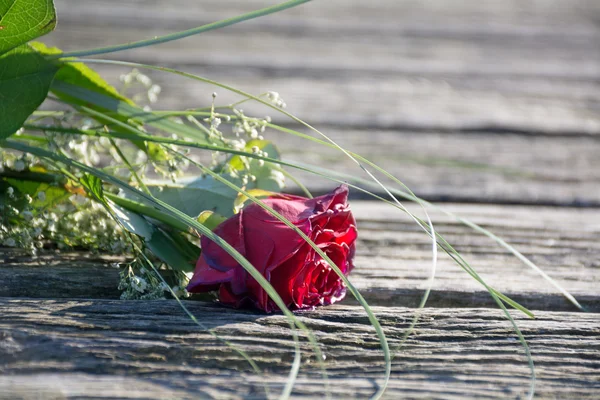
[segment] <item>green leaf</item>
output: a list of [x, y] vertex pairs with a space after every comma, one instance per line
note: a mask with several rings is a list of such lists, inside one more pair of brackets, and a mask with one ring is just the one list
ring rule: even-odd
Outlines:
[[202, 212], [201, 212], [197, 218], [197, 221], [208, 228], [214, 231], [218, 225], [219, 225], [227, 219], [225, 216], [207, 210]]
[[233, 203], [238, 193], [210, 177], [194, 179], [186, 185], [175, 185], [160, 181], [149, 182], [147, 185], [153, 196], [165, 202], [183, 212], [189, 216], [195, 218], [202, 212], [208, 210], [222, 215], [226, 217], [233, 215]]
[[[63, 82], [67, 84], [76, 86], [124, 103], [131, 106], [135, 106], [135, 103], [130, 99], [120, 94], [114, 87], [109, 84], [93, 69], [82, 63], [78, 63], [62, 62], [54, 80], [55, 84], [51, 86], [50, 91], [60, 99], [68, 103], [81, 106], [87, 106], [96, 111], [103, 112], [111, 111], [110, 109], [102, 106], [91, 103], [85, 99], [61, 91], [58, 87], [57, 82]], [[145, 144], [143, 141], [131, 140], [141, 150], [146, 151], [151, 159], [159, 161], [165, 157], [165, 151], [161, 148], [153, 144]], [[29, 43], [36, 51], [45, 56], [62, 54], [62, 50], [55, 47], [50, 48], [40, 42]], [[115, 116], [120, 122], [129, 122], [130, 116], [120, 114]], [[92, 116], [101, 124], [110, 125], [110, 121], [96, 116]], [[129, 131], [117, 126], [112, 129], [124, 133]]]
[[94, 175], [86, 174], [80, 178], [80, 182], [87, 192], [98, 200], [104, 202], [104, 198], [102, 185], [102, 181]]
[[62, 187], [52, 185], [47, 183], [31, 181], [19, 179], [7, 178], [5, 182], [23, 195], [29, 195], [32, 199], [32, 203], [26, 204], [34, 209], [45, 208], [49, 207], [70, 196], [71, 194]]
[[52, 31], [56, 25], [56, 15], [54, 6], [52, 0], [0, 0], [0, 55], [38, 37], [42, 36]]
[[185, 244], [177, 237], [173, 237], [178, 233], [167, 232], [161, 229], [150, 222], [144, 217], [140, 215], [122, 208], [109, 201], [109, 205], [118, 219], [128, 231], [137, 235], [143, 239], [146, 245], [152, 252], [156, 256], [171, 267], [172, 269], [187, 272], [193, 271], [195, 263], [199, 257], [200, 253], [199, 249], [188, 242]]
[[55, 74], [58, 68], [55, 64], [46, 60], [27, 45], [22, 45], [0, 56], [0, 139], [4, 139], [14, 134], [45, 99]]
[[[55, 77], [55, 81], [60, 81], [64, 82], [88, 89], [97, 93], [114, 98], [134, 106], [133, 101], [119, 93], [116, 88], [107, 83], [97, 72], [83, 63], [75, 63], [67, 62], [61, 64], [60, 68]], [[29, 43], [36, 51], [44, 56], [62, 54], [62, 50], [56, 47], [47, 47], [44, 43], [38, 42]], [[87, 102], [61, 92], [53, 90], [58, 97], [76, 104], [87, 104]]]

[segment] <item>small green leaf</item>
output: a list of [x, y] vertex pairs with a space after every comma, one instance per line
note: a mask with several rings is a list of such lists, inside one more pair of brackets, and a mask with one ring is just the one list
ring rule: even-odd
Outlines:
[[199, 257], [199, 253], [194, 257], [186, 257], [186, 252], [183, 251], [173, 239], [170, 234], [158, 228], [157, 227], [152, 236], [151, 240], [145, 242], [146, 244], [153, 254], [169, 265], [172, 269], [187, 272], [193, 271], [196, 262]]
[[226, 217], [217, 213], [208, 210], [200, 213], [201, 214], [197, 217], [197, 221], [208, 228], [214, 231], [218, 225], [219, 225], [227, 219]]
[[89, 174], [85, 174], [80, 180], [81, 185], [85, 188], [88, 193], [100, 201], [104, 201], [104, 197], [103, 193], [102, 182], [100, 179], [95, 176]]
[[46, 60], [27, 45], [22, 45], [0, 56], [0, 140], [9, 137], [17, 131], [31, 114], [45, 99], [55, 74], [59, 68], [54, 64]]
[[38, 37], [42, 36], [52, 31], [56, 25], [56, 14], [53, 2], [52, 0], [0, 0], [0, 55]]
[[126, 230], [142, 238], [146, 241], [151, 240], [153, 234], [155, 229], [144, 217], [136, 213], [127, 210], [115, 204], [111, 201], [106, 202], [114, 213], [114, 214]]

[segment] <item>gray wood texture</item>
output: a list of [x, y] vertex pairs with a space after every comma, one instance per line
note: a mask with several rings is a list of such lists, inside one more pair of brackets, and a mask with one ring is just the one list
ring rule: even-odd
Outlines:
[[[408, 184], [418, 194], [437, 201], [471, 201], [598, 206], [600, 202], [600, 157], [600, 55], [598, 50], [600, 9], [597, 1], [530, 1], [490, 2], [468, 1], [430, 2], [381, 0], [370, 2], [326, 1], [310, 3], [289, 11], [176, 42], [106, 56], [112, 58], [173, 67], [220, 81], [257, 95], [270, 90], [278, 91], [288, 103], [288, 110], [318, 127], [345, 146], [372, 158]], [[129, 1], [123, 2], [58, 0], [59, 28], [45, 39], [50, 44], [72, 50], [136, 40], [192, 27], [273, 3], [265, 1], [224, 2], [172, 1]], [[166, 74], [149, 71], [149, 75], [164, 88], [157, 108], [183, 109], [209, 106], [214, 87]], [[345, 169], [350, 165], [344, 158], [320, 147], [269, 133], [268, 137], [277, 140], [287, 158], [308, 157], [323, 166]], [[94, 65], [113, 83], [129, 68]], [[263, 107], [245, 106], [244, 110], [272, 116], [276, 122], [290, 124], [289, 119]], [[227, 104], [240, 98], [218, 88], [219, 104]]]
[[[600, 390], [600, 156], [600, 2], [593, 0], [480, 1], [390, 0], [364, 1], [319, 0], [286, 12], [173, 43], [106, 56], [115, 59], [168, 66], [220, 81], [257, 95], [270, 90], [280, 92], [291, 112], [323, 130], [335, 140], [380, 164], [426, 199], [472, 204], [445, 204], [448, 209], [472, 220], [507, 240], [574, 294], [591, 313], [571, 312], [575, 309], [549, 284], [493, 242], [437, 212], [431, 212], [436, 228], [458, 249], [487, 282], [536, 312], [536, 320], [512, 312], [530, 345], [537, 372], [536, 398], [598, 399]], [[173, 301], [118, 302], [116, 258], [79, 253], [46, 253], [36, 258], [0, 248], [0, 399], [92, 398], [105, 399], [265, 398], [264, 383], [270, 387], [272, 399], [280, 394], [293, 359], [292, 335], [283, 316], [233, 310], [198, 302], [184, 302], [200, 321], [250, 354], [266, 372], [257, 376], [237, 354], [194, 324]], [[486, 291], [441, 253], [433, 291], [415, 331], [393, 361], [392, 381], [384, 398], [525, 398], [530, 383], [526, 357], [507, 320], [495, 306]], [[417, 226], [399, 211], [378, 203], [359, 201], [355, 192], [352, 204], [361, 230], [352, 280], [375, 309], [393, 348], [398, 346], [425, 289], [431, 266], [430, 242]], [[60, 28], [43, 40], [70, 51], [142, 39], [193, 27], [274, 3], [266, 0], [227, 1], [153, 0], [108, 1], [56, 0]], [[343, 304], [298, 314], [315, 333], [323, 351], [334, 398], [369, 398], [383, 381], [383, 356], [365, 314], [350, 298]], [[164, 89], [156, 109], [184, 109], [209, 106], [214, 88], [165, 74], [148, 73]], [[360, 170], [334, 151], [269, 132], [287, 160], [297, 160], [363, 177]], [[324, 398], [323, 382], [307, 344], [302, 342], [303, 362], [293, 398]], [[314, 192], [328, 191], [334, 184], [299, 173]], [[113, 84], [127, 68], [97, 65], [97, 69]], [[273, 117], [276, 122], [299, 128], [271, 110], [251, 105], [244, 110]], [[223, 105], [240, 99], [218, 88], [218, 101]]]
[[[600, 140], [591, 137], [563, 138], [510, 134], [494, 134], [482, 132], [464, 133], [423, 132], [341, 129], [324, 129], [324, 133], [336, 142], [378, 164], [404, 183], [419, 196], [438, 202], [476, 202], [543, 205], [600, 206]], [[267, 137], [277, 143], [286, 161], [298, 161], [368, 179], [368, 175], [339, 150], [328, 148], [297, 137], [270, 132]], [[334, 183], [311, 174], [287, 168], [316, 192], [328, 192]], [[296, 190], [294, 185], [290, 182], [290, 190]], [[382, 174], [375, 174], [382, 180]], [[381, 194], [382, 189], [374, 189]]]
[[[600, 282], [600, 212], [596, 209], [554, 208], [487, 205], [447, 205], [447, 209], [485, 227], [512, 244], [576, 297], [589, 310], [600, 312], [598, 289]], [[373, 305], [416, 307], [423, 295], [432, 266], [431, 241], [403, 212], [376, 202], [354, 201], [352, 205], [359, 228], [359, 239], [352, 281], [362, 292], [367, 300]], [[94, 258], [86, 254], [74, 253], [59, 255], [47, 254], [34, 261], [26, 255], [5, 253], [0, 272], [4, 278], [0, 283], [0, 296], [17, 297], [68, 298], [117, 298], [118, 270], [111, 266], [115, 258]], [[437, 212], [430, 212], [436, 231], [442, 234], [467, 260], [486, 282], [533, 309], [552, 310], [572, 310], [576, 309], [553, 286], [490, 239]], [[429, 303], [433, 307], [492, 307], [496, 304], [483, 287], [469, 276], [444, 253], [440, 253], [433, 289]], [[411, 207], [412, 212], [424, 216], [419, 208]]]
[[[284, 316], [235, 311], [199, 302], [185, 302], [186, 306], [221, 337], [253, 356], [265, 374], [255, 375], [239, 355], [193, 324], [175, 302], [163, 301], [126, 302], [103, 300], [80, 301], [0, 299], [0, 332], [3, 344], [0, 348], [0, 391], [2, 398], [126, 398], [144, 399], [187, 398], [264, 399], [263, 382], [269, 386], [273, 399], [282, 390], [293, 356], [293, 343]], [[423, 311], [418, 327], [393, 360], [393, 375], [385, 399], [422, 397], [450, 399], [475, 398], [526, 398], [530, 375], [523, 349], [511, 331], [511, 326], [499, 310], [479, 309], [431, 309]], [[514, 315], [530, 344], [537, 368], [537, 398], [596, 398], [600, 387], [600, 314], [539, 312], [534, 320]], [[368, 398], [383, 383], [383, 357], [376, 336], [363, 310], [354, 306], [334, 306], [314, 312], [299, 313], [299, 317], [313, 330], [324, 354], [333, 398]], [[324, 398], [324, 388], [320, 372], [307, 344], [302, 343], [303, 360], [294, 398]], [[404, 308], [374, 308], [393, 347], [397, 348], [416, 311]]]
[[[551, 0], [494, 2], [490, 1], [429, 2], [381, 0], [365, 3], [338, 0], [312, 3], [275, 15], [181, 41], [114, 55], [110, 57], [181, 67], [187, 71], [223, 80], [255, 93], [276, 89], [287, 99], [291, 110], [315, 123], [350, 126], [461, 129], [483, 128], [564, 134], [600, 134], [598, 77], [600, 73], [599, 30], [597, 22], [600, 10], [595, 0], [567, 2]], [[57, 6], [62, 25], [47, 41], [71, 49], [135, 40], [195, 26], [273, 3], [266, 1], [220, 2], [171, 1], [85, 2], [73, 0], [58, 0]], [[194, 107], [210, 101], [210, 91], [187, 81], [156, 77], [167, 83], [165, 105], [177, 107]]]

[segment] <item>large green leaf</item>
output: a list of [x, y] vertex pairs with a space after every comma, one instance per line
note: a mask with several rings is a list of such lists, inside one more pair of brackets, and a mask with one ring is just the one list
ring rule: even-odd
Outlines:
[[[105, 81], [96, 71], [82, 63], [62, 62], [54, 80], [55, 84], [51, 86], [50, 91], [60, 99], [70, 104], [89, 107], [96, 111], [102, 112], [113, 111], [105, 107], [90, 102], [85, 99], [64, 92], [57, 88], [58, 83], [61, 82], [99, 94], [109, 99], [113, 99], [131, 106], [135, 106], [134, 102], [121, 94], [112, 86]], [[29, 43], [36, 51], [45, 56], [61, 54], [62, 52], [59, 48], [55, 47], [48, 48], [45, 44], [38, 42]], [[144, 151], [148, 150], [146, 144], [142, 141], [136, 141], [131, 141], [139, 148]], [[126, 122], [131, 118], [125, 115], [118, 114], [114, 117], [122, 122]], [[111, 122], [99, 117], [93, 116], [100, 124], [108, 124]], [[163, 155], [154, 144], [149, 144], [153, 152], [159, 151], [158, 157]], [[128, 133], [128, 131], [116, 125], [113, 129], [122, 133]]]
[[30, 115], [43, 102], [47, 95], [50, 86], [58, 68], [55, 64], [44, 59], [41, 55], [34, 51], [27, 45], [22, 45], [0, 56], [0, 139], [4, 139], [16, 132]]
[[0, 0], [0, 55], [27, 42], [50, 32], [56, 27], [56, 15], [54, 5], [52, 0]]
[[[70, 193], [63, 187], [54, 185], [44, 182], [31, 181], [24, 179], [5, 178], [0, 180], [0, 195], [9, 186], [16, 190], [22, 195], [29, 195], [31, 198], [31, 203], [27, 202], [23, 197], [17, 205], [17, 206], [23, 208], [28, 206], [35, 210], [38, 209], [47, 208], [70, 196]], [[43, 196], [39, 195], [43, 192]]]
[[[97, 72], [83, 63], [75, 63], [68, 62], [61, 64], [60, 69], [55, 76], [55, 80], [70, 83], [116, 99], [134, 105], [133, 101], [122, 95], [112, 86], [105, 81]], [[61, 54], [63, 51], [56, 47], [47, 47], [44, 43], [38, 42], [33, 42], [29, 44], [42, 55], [54, 55]], [[72, 96], [69, 96], [57, 90], [55, 94], [61, 98], [80, 105], [89, 104], [85, 101]]]
[[153, 196], [165, 202], [190, 216], [196, 218], [201, 212], [209, 210], [227, 217], [233, 215], [233, 202], [237, 196], [237, 192], [210, 177], [195, 179], [184, 185], [175, 185], [171, 183], [158, 181], [151, 182], [147, 185]]
[[141, 237], [151, 252], [175, 270], [187, 272], [193, 271], [196, 262], [200, 254], [200, 250], [190, 243], [183, 240], [179, 240], [178, 233], [165, 231], [148, 221], [145, 217], [120, 207], [113, 203], [108, 202], [115, 215], [127, 230]]

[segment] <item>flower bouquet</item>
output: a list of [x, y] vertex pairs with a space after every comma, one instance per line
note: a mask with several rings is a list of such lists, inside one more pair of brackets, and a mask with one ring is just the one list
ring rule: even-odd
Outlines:
[[[286, 104], [276, 92], [252, 95], [222, 83], [171, 68], [88, 57], [166, 42], [216, 29], [300, 5], [307, 0], [295, 0], [181, 32], [142, 41], [89, 50], [67, 52], [32, 41], [54, 29], [57, 19], [52, 0], [0, 0], [0, 244], [4, 247], [19, 247], [34, 255], [42, 249], [77, 249], [121, 255], [119, 288], [124, 299], [186, 298], [215, 299], [226, 306], [252, 308], [267, 312], [284, 312], [297, 339], [296, 330], [304, 330], [316, 353], [320, 353], [314, 337], [293, 311], [329, 305], [342, 299], [349, 291], [364, 308], [376, 331], [386, 360], [386, 383], [390, 373], [392, 353], [377, 318], [348, 277], [352, 270], [358, 229], [348, 201], [349, 189], [362, 192], [406, 213], [431, 240], [433, 281], [438, 249], [447, 253], [471, 276], [483, 284], [511, 321], [506, 305], [532, 316], [530, 311], [488, 285], [436, 230], [425, 209], [434, 206], [419, 198], [392, 175], [360, 155], [347, 150], [310, 125], [284, 110]], [[142, 70], [175, 75], [205, 83], [241, 96], [234, 104], [219, 104], [215, 92], [208, 107], [179, 111], [152, 111], [161, 90]], [[343, 153], [365, 173], [365, 179], [308, 164], [283, 161], [276, 143], [269, 140], [270, 130], [294, 135], [318, 146], [328, 146]], [[271, 118], [248, 115], [240, 107], [247, 102], [259, 103], [312, 131], [312, 136], [271, 122]], [[331, 192], [315, 197], [293, 174], [298, 170], [331, 180]], [[89, 66], [109, 63], [132, 71], [121, 75], [121, 88], [113, 87]], [[488, 236], [549, 279], [539, 268], [499, 237], [456, 215], [458, 221]], [[422, 207], [423, 217], [409, 212], [400, 200], [414, 201]], [[303, 195], [286, 193], [286, 182], [292, 181]], [[526, 349], [527, 345], [515, 323], [515, 329]], [[426, 290], [420, 307], [424, 306], [430, 290]], [[381, 182], [382, 177], [393, 183], [389, 186]], [[190, 318], [202, 325], [190, 312]]]

